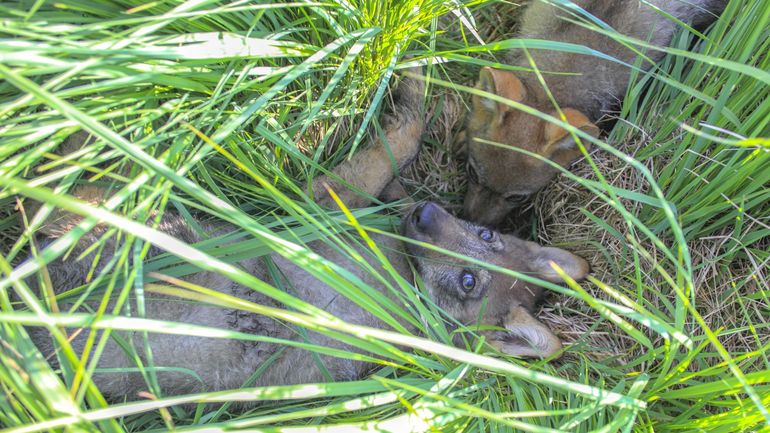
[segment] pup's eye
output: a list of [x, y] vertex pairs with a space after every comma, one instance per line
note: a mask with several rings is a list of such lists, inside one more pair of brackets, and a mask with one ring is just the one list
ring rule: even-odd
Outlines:
[[478, 174], [476, 170], [470, 162], [467, 165], [467, 167], [468, 177], [471, 182], [474, 183], [478, 184], [479, 182]]
[[466, 293], [472, 291], [476, 284], [476, 279], [473, 273], [467, 271], [462, 273], [461, 278], [461, 284], [463, 289]]
[[481, 229], [479, 232], [479, 237], [483, 240], [487, 242], [492, 242], [494, 239], [494, 232], [488, 229]]
[[526, 194], [512, 194], [507, 196], [506, 195], [505, 200], [510, 204], [515, 204], [513, 205], [519, 204], [525, 200], [530, 196]]

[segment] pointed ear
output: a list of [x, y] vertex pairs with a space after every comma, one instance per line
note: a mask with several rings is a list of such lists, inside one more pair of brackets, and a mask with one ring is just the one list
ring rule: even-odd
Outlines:
[[497, 333], [495, 338], [491, 339], [490, 343], [499, 350], [509, 355], [515, 356], [544, 358], [553, 356], [558, 354], [562, 347], [561, 342], [557, 336], [552, 333], [550, 329], [535, 318], [531, 313], [521, 306], [513, 308], [503, 322], [503, 326], [507, 329], [508, 333]]
[[569, 276], [575, 280], [580, 280], [584, 279], [590, 270], [588, 262], [582, 258], [567, 251], [558, 248], [548, 247], [541, 247], [535, 244], [536, 246], [533, 257], [529, 265], [539, 278], [551, 282], [560, 283], [564, 281], [561, 277], [551, 265], [551, 263], [555, 263]]
[[[481, 69], [477, 86], [481, 90], [495, 94], [504, 98], [519, 102], [523, 101], [526, 96], [526, 91], [521, 81], [511, 72], [487, 67]], [[504, 112], [508, 111], [512, 108], [507, 105], [499, 103], [490, 99], [474, 96], [474, 103], [494, 112]]]
[[[560, 126], [549, 122], [545, 122], [544, 131], [544, 140], [545, 144], [541, 153], [543, 155], [555, 159], [563, 160], [565, 162], [559, 161], [562, 165], [566, 165], [579, 157], [581, 153], [577, 146], [571, 133]], [[585, 132], [594, 137], [598, 137], [600, 133], [599, 128], [590, 121], [584, 114], [577, 110], [571, 108], [567, 108], [562, 110], [567, 123]], [[583, 143], [586, 148], [590, 149], [591, 143], [584, 140]], [[551, 113], [554, 117], [558, 117], [558, 113]]]

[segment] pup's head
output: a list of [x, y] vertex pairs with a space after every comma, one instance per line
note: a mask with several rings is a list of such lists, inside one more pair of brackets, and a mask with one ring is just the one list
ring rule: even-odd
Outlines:
[[[561, 347], [559, 339], [544, 325], [530, 314], [544, 289], [500, 273], [481, 268], [466, 261], [411, 244], [406, 244], [434, 302], [462, 323], [498, 326], [505, 328], [506, 332], [488, 332], [488, 340], [503, 351], [514, 356], [547, 357], [559, 351]], [[564, 250], [540, 246], [454, 217], [437, 205], [429, 202], [416, 207], [402, 222], [402, 233], [409, 238], [431, 244], [476, 259], [553, 282], [562, 282], [561, 278], [550, 264], [555, 263], [574, 279], [579, 280], [585, 277], [589, 269], [586, 261]]]
[[[464, 208], [466, 218], [483, 224], [494, 225], [500, 223], [507, 213], [528, 196], [545, 186], [559, 172], [556, 168], [536, 158], [517, 151], [481, 142], [479, 139], [523, 149], [542, 156], [565, 167], [582, 155], [570, 132], [563, 128], [487, 98], [474, 96], [472, 110], [469, 115], [467, 124], [468, 188]], [[558, 118], [558, 114], [547, 99], [537, 98], [533, 95], [534, 89], [528, 90], [514, 73], [490, 68], [482, 68], [477, 88], [501, 97], [527, 105]], [[594, 136], [598, 136], [599, 130], [583, 113], [571, 108], [561, 108], [568, 123]], [[582, 144], [590, 146], [585, 139]]]

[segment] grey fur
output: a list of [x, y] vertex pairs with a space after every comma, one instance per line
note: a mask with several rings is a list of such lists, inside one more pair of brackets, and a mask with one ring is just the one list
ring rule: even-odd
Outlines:
[[[545, 80], [558, 103], [563, 107], [570, 107], [580, 110], [594, 122], [618, 105], [627, 87], [630, 74], [628, 67], [614, 62], [601, 60], [595, 57], [542, 50], [529, 50], [538, 68], [543, 71], [579, 73], [571, 76], [545, 76]], [[653, 45], [664, 47], [669, 45], [678, 24], [660, 14], [651, 5], [682, 21], [698, 27], [713, 21], [726, 6], [727, 0], [649, 0], [645, 2], [638, 0], [572, 0], [575, 4], [622, 34], [646, 41]], [[633, 63], [637, 54], [612, 40], [596, 32], [571, 23], [562, 18], [573, 18], [567, 13], [543, 1], [534, 1], [522, 14], [520, 36], [524, 38], [542, 39], [579, 44], [604, 53], [629, 64]], [[526, 73], [518, 75], [528, 89], [539, 88], [535, 75]], [[510, 60], [512, 64], [529, 67], [529, 60], [519, 52], [512, 52]], [[658, 50], [649, 50], [644, 54], [657, 63], [665, 54]], [[643, 68], [648, 69], [653, 65], [646, 63]]]
[[[204, 380], [201, 384], [192, 374], [158, 371], [158, 380], [165, 393], [172, 394], [239, 388], [258, 367], [279, 349], [278, 345], [243, 341], [149, 333], [154, 365], [187, 369], [196, 373]], [[147, 293], [145, 303], [147, 318], [235, 330], [246, 333], [295, 340], [301, 338], [288, 326], [263, 316]], [[270, 259], [284, 276], [283, 284], [293, 290], [292, 294], [351, 323], [375, 327], [384, 327], [373, 316], [277, 253], [264, 258], [252, 259], [239, 263], [246, 271], [265, 281], [271, 281], [265, 263]], [[325, 381], [310, 353], [299, 349], [287, 348], [282, 356], [254, 385], [292, 384]], [[82, 260], [73, 259], [100, 234], [98, 229], [83, 238], [69, 260], [51, 263], [47, 268], [57, 292], [62, 292], [84, 284], [93, 253]], [[200, 272], [185, 278], [188, 282], [269, 307], [284, 308], [280, 304], [268, 297], [212, 272]], [[106, 373], [96, 375], [94, 379], [102, 392], [112, 398], [132, 397], [148, 387], [140, 373]], [[360, 377], [371, 367], [361, 362], [320, 356], [336, 380], [350, 380]], [[384, 291], [383, 285], [335, 250], [320, 242], [310, 244], [313, 251], [352, 271], [365, 282]], [[192, 245], [204, 239], [192, 231], [181, 217], [170, 214], [163, 219], [161, 230]], [[117, 368], [136, 367], [136, 363], [126, 357], [124, 350], [111, 339], [99, 361], [99, 368]], [[53, 352], [53, 346], [45, 328], [29, 328], [33, 340], [46, 356]], [[117, 332], [120, 338], [131, 342], [142, 358], [142, 363], [147, 366], [147, 357], [143, 350], [143, 333]], [[336, 340], [314, 333], [308, 333], [311, 343], [349, 350], [353, 349]], [[403, 276], [411, 272], [406, 258], [399, 254], [390, 254], [391, 263]], [[401, 250], [400, 242], [382, 236], [374, 236], [385, 251]], [[73, 341], [74, 349], [81, 354], [88, 330]], [[156, 247], [151, 247], [150, 257], [163, 252]], [[216, 231], [222, 228], [203, 225], [206, 231]], [[114, 241], [108, 241], [105, 253], [114, 248]], [[135, 299], [131, 299], [131, 311], [136, 311]], [[370, 255], [364, 254], [372, 265], [376, 265]], [[106, 257], [99, 266], [106, 264]]]
[[[628, 86], [633, 64], [638, 54], [608, 37], [567, 20], [578, 21], [572, 14], [545, 1], [533, 1], [522, 14], [521, 38], [550, 40], [584, 46], [612, 57], [626, 64], [602, 59], [596, 56], [541, 49], [528, 49], [530, 56], [547, 86], [548, 93], [534, 72], [481, 68], [478, 88], [558, 118], [563, 115], [567, 123], [594, 137], [601, 132], [595, 124], [617, 108]], [[557, 168], [529, 154], [487, 144], [491, 142], [513, 147], [547, 158], [558, 166], [567, 166], [584, 155], [568, 130], [524, 112], [481, 96], [474, 96], [472, 109], [467, 118], [468, 189], [465, 197], [464, 217], [479, 223], [493, 225], [501, 223], [507, 214], [527, 196], [541, 189], [560, 172]], [[697, 26], [711, 22], [725, 6], [726, 0], [579, 0], [574, 2], [591, 15], [622, 34], [663, 47], [669, 44], [678, 25], [662, 13]], [[531, 68], [530, 59], [521, 49], [509, 53], [508, 64]], [[643, 53], [655, 63], [665, 54], [661, 51], [650, 49]], [[642, 69], [649, 69], [653, 63], [643, 62]], [[555, 109], [553, 99], [559, 105], [560, 113]], [[590, 142], [583, 140], [584, 145], [590, 149]]]
[[[507, 326], [512, 332], [488, 332], [490, 341], [510, 354], [524, 356], [552, 356], [562, 347], [558, 338], [530, 315], [542, 289], [507, 276], [482, 270], [477, 272], [479, 282], [468, 299], [457, 296], [460, 282], [457, 276], [467, 265], [431, 251], [406, 246], [388, 236], [374, 235], [374, 240], [401, 277], [411, 280], [412, 272], [405, 252], [419, 255], [418, 266], [434, 300], [462, 323], [473, 323], [479, 319], [484, 295], [490, 299], [489, 308], [482, 318], [482, 324]], [[273, 344], [151, 333], [149, 339], [155, 366], [183, 368], [194, 372], [202, 378], [202, 384], [189, 374], [158, 371], [158, 381], [165, 395], [239, 388], [279, 347]], [[479, 239], [480, 227], [457, 219], [431, 203], [418, 208], [404, 219], [402, 229], [405, 235], [515, 270], [549, 278], [551, 259], [570, 271], [573, 278], [582, 279], [589, 270], [585, 261], [564, 251], [557, 255], [550, 254], [551, 250], [510, 236], [496, 235], [493, 241]], [[147, 318], [209, 326], [284, 339], [300, 340], [297, 333], [286, 325], [265, 317], [151, 294], [144, 302]], [[385, 328], [373, 315], [277, 253], [263, 258], [247, 260], [239, 264], [248, 272], [264, 281], [271, 282], [266, 262], [270, 260], [285, 278], [284, 286], [291, 288], [293, 295], [350, 323], [372, 327]], [[423, 88], [422, 81], [406, 79], [399, 85], [396, 112], [388, 119], [385, 134], [397, 163], [403, 168], [417, 154], [423, 122], [419, 109]], [[370, 196], [379, 195], [393, 179], [391, 160], [382, 143], [375, 143], [335, 169], [335, 174]], [[289, 348], [256, 381], [256, 386], [321, 382], [325, 380], [310, 354], [299, 349]], [[48, 267], [55, 292], [60, 292], [85, 284], [93, 253], [81, 261], [74, 259], [108, 229], [98, 225], [93, 231], [83, 236], [69, 259], [52, 262]], [[201, 272], [185, 277], [188, 282], [270, 307], [283, 308], [278, 302], [211, 272]], [[137, 392], [147, 389], [144, 378], [138, 373], [95, 374], [94, 380], [101, 391], [111, 399], [133, 399]], [[313, 242], [308, 246], [314, 252], [340, 266], [387, 296], [391, 296], [383, 283], [338, 251], [321, 242]], [[361, 362], [321, 356], [324, 364], [335, 380], [349, 380], [362, 377], [373, 366]], [[330, 184], [348, 206], [365, 204], [368, 199], [342, 187], [342, 183], [325, 176], [315, 180], [313, 189], [320, 202], [331, 203], [323, 191]], [[179, 216], [168, 214], [162, 219], [161, 230], [189, 244], [201, 241], [201, 237]], [[136, 362], [128, 358], [113, 338], [109, 341], [97, 365], [102, 368], [136, 368]], [[41, 232], [46, 242], [68, 232], [80, 219], [65, 213], [55, 213]], [[51, 355], [54, 345], [44, 328], [29, 328], [33, 339], [45, 356]], [[352, 351], [360, 350], [311, 331], [308, 335], [311, 343]], [[141, 334], [119, 331], [118, 336], [133, 344], [145, 366], [147, 362]], [[94, 203], [104, 200], [103, 191], [92, 187], [82, 187], [73, 192], [82, 199]], [[106, 244], [98, 269], [104, 267], [116, 248], [111, 239]], [[82, 354], [87, 330], [73, 341], [76, 351]], [[206, 232], [227, 232], [228, 227], [202, 224]], [[378, 264], [367, 251], [358, 250], [376, 270]], [[149, 255], [154, 256], [163, 251], [153, 246]], [[131, 311], [137, 311], [132, 299]]]

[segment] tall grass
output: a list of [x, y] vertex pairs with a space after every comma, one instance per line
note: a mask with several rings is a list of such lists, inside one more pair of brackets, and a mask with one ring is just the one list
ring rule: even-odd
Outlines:
[[[641, 194], [603, 180], [578, 182], [613, 207], [629, 231], [620, 233], [598, 215], [595, 226], [626, 242], [634, 271], [614, 281], [548, 287], [589, 304], [598, 326], [607, 326], [628, 342], [626, 356], [596, 357], [579, 339], [562, 361], [551, 363], [500, 358], [472, 339], [463, 348], [452, 348], [451, 320], [425, 297], [420, 285], [395, 287], [405, 302], [389, 305], [362, 281], [337, 277], [333, 265], [310, 253], [305, 244], [318, 238], [341, 250], [366, 243], [349, 226], [392, 233], [396, 218], [381, 213], [385, 205], [354, 211], [352, 220], [338, 212], [326, 213], [307, 198], [300, 185], [317, 173], [328, 170], [364, 143], [366, 126], [375, 124], [393, 72], [410, 62], [449, 59], [466, 71], [483, 62], [465, 54], [491, 52], [507, 44], [477, 46], [475, 8], [492, 5], [430, 0], [275, 3], [195, 1], [159, 2], [65, 0], [1, 5], [0, 74], [0, 193], [3, 252], [0, 265], [0, 424], [8, 431], [398, 431], [750, 431], [770, 427], [767, 311], [768, 153], [760, 139], [769, 137], [768, 56], [770, 5], [760, 0], [736, 0], [692, 54], [687, 54], [695, 36], [683, 31], [659, 69], [638, 78], [625, 101], [624, 115], [636, 128], [617, 127], [608, 140], [618, 146], [639, 130], [656, 132], [629, 165], [646, 177], [649, 190]], [[252, 388], [169, 397], [155, 384], [153, 360], [142, 366], [151, 398], [126, 404], [107, 403], [90, 378], [111, 331], [162, 332], [257, 341], [259, 336], [145, 319], [141, 310], [129, 314], [104, 307], [89, 314], [71, 312], [85, 300], [120, 299], [162, 291], [179, 297], [276, 316], [303, 329], [332, 335], [363, 348], [384, 366], [373, 376], [358, 382]], [[288, 295], [276, 282], [260, 282], [233, 264], [274, 252], [282, 254], [347, 296], [368, 303], [395, 331], [372, 331], [347, 324]], [[101, 254], [107, 236], [120, 239], [113, 260], [84, 287], [54, 298], [48, 295], [44, 264], [64, 255], [99, 220], [113, 227], [91, 250]], [[211, 270], [284, 302], [286, 310], [271, 311], [200, 288], [163, 289], [155, 274], [178, 278], [200, 269]], [[239, 229], [233, 234], [189, 246], [132, 220], [150, 220], [166, 210], [181, 213], [194, 228], [197, 218], [226, 220]], [[740, 281], [725, 290], [722, 284], [698, 287], [697, 271], [712, 266], [693, 259], [692, 247], [699, 238], [727, 236], [713, 281]], [[31, 235], [56, 207], [87, 217], [76, 228], [49, 245], [36, 245]], [[724, 290], [718, 294], [740, 305], [715, 329], [697, 291]], [[98, 209], [67, 194], [73, 186], [92, 183], [114, 188], [114, 196]], [[23, 325], [46, 326], [57, 341], [58, 353], [41, 353], [32, 345]], [[80, 358], [67, 339], [80, 327], [105, 330], [89, 342], [89, 352]], [[67, 158], [58, 156], [66, 138], [82, 129], [96, 138]], [[755, 339], [755, 350], [738, 352], [721, 343], [736, 333]], [[169, 253], [142, 261], [150, 244], [160, 244]], [[399, 320], [414, 324], [426, 340], [398, 328]], [[361, 357], [307, 344], [308, 352]], [[243, 413], [231, 405], [244, 400], [263, 403]], [[62, 370], [53, 371], [45, 359], [56, 355]], [[46, 204], [35, 216], [29, 198]], [[31, 290], [28, 278], [37, 279], [43, 293]], [[16, 197], [28, 197], [16, 211]]]

